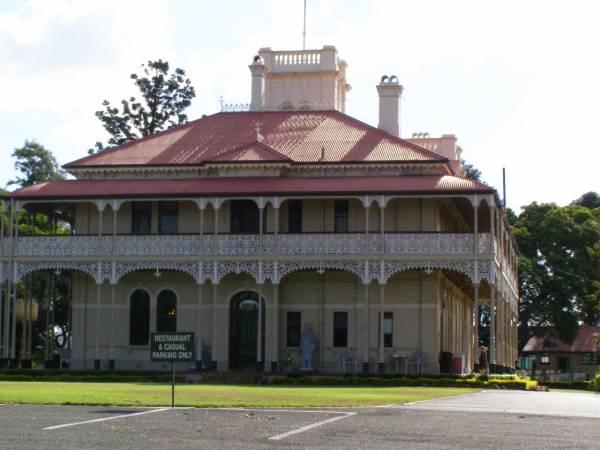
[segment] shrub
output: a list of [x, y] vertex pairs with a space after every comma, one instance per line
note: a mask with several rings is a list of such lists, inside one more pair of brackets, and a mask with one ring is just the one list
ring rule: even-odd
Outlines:
[[[35, 371], [33, 370], [26, 373], [16, 373], [4, 372], [0, 373], [0, 381], [43, 381], [66, 382], [104, 382], [109, 383], [113, 382], [136, 383], [169, 383], [171, 380], [171, 375], [158, 372], [141, 374], [135, 374], [112, 372], [105, 372], [87, 373], [83, 372], [75, 373], [60, 371]], [[177, 374], [174, 380], [178, 383], [186, 383], [186, 376], [182, 374]]]
[[518, 390], [535, 390], [538, 384], [537, 381], [528, 379], [518, 379], [515, 377], [501, 377], [498, 379], [487, 380], [472, 376], [458, 377], [423, 376], [419, 377], [361, 376], [352, 377], [344, 376], [310, 376], [299, 378], [295, 377], [275, 376], [270, 379], [271, 385], [306, 386], [409, 386], [432, 387], [463, 387], [509, 389]]

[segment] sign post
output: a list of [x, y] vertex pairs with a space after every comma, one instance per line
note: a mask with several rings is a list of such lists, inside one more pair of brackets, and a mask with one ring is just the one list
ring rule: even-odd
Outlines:
[[192, 362], [196, 360], [194, 355], [195, 345], [194, 332], [157, 332], [151, 334], [151, 362], [171, 362], [172, 387], [171, 392], [172, 407], [175, 407], [175, 362]]

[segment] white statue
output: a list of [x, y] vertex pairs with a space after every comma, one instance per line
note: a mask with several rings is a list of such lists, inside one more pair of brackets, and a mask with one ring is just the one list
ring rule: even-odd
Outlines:
[[315, 338], [310, 324], [306, 324], [302, 333], [300, 341], [301, 367], [301, 369], [307, 370], [312, 368], [313, 353], [315, 349]]

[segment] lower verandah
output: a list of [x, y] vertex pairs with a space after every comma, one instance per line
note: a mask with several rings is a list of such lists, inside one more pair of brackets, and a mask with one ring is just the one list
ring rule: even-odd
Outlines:
[[[72, 311], [72, 335], [70, 349], [64, 353], [73, 368], [93, 369], [100, 359], [100, 368], [131, 369], [167, 369], [162, 364], [150, 362], [147, 334], [154, 331], [193, 331], [199, 336], [197, 358], [203, 367], [219, 370], [240, 369], [274, 371], [293, 371], [302, 365], [298, 343], [302, 332], [309, 325], [316, 340], [311, 362], [314, 369], [324, 373], [363, 371], [405, 371], [405, 356], [422, 352], [422, 373], [439, 373], [438, 357], [442, 350], [464, 357], [463, 371], [472, 369], [472, 299], [444, 273], [415, 270], [397, 273], [383, 285], [376, 283], [365, 285], [353, 274], [340, 271], [302, 271], [289, 274], [277, 286], [270, 283], [258, 284], [247, 274], [230, 274], [214, 285], [208, 282], [200, 286], [184, 273], [143, 271], [127, 274], [114, 287], [114, 307], [110, 307], [113, 297], [111, 284], [98, 285], [86, 275], [74, 272]], [[264, 303], [262, 310], [255, 306], [260, 293]], [[384, 325], [380, 332], [379, 313], [383, 311]], [[181, 363], [177, 369], [184, 370], [193, 366]], [[258, 328], [259, 314], [263, 322], [262, 330]]]

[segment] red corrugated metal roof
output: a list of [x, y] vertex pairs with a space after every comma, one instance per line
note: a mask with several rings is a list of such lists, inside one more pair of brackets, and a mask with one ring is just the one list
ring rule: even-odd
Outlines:
[[492, 193], [494, 189], [473, 180], [447, 175], [425, 175], [421, 176], [333, 177], [267, 177], [178, 179], [92, 180], [69, 180], [43, 183], [26, 187], [6, 195], [19, 199], [115, 197], [146, 196], [218, 196], [287, 194], [291, 195], [314, 194], [400, 194], [413, 193], [417, 194], [438, 193]]
[[447, 162], [446, 158], [407, 141], [384, 132], [337, 111], [294, 111], [218, 113], [163, 132], [110, 149], [67, 164], [65, 168], [108, 166], [202, 164], [208, 160], [228, 161], [227, 155], [239, 158], [232, 161], [243, 161], [236, 152], [228, 153], [232, 150], [254, 142], [258, 142], [294, 162], [304, 163], [317, 162], [359, 162], [372, 161]]
[[562, 341], [555, 336], [540, 337], [538, 336], [531, 337], [522, 350], [524, 352], [549, 352], [547, 353], [558, 352], [562, 353], [569, 352], [595, 352], [599, 350], [596, 345], [596, 341], [593, 335], [600, 332], [600, 326], [583, 326], [580, 329], [577, 337], [573, 343], [569, 344]]
[[280, 162], [290, 161], [289, 158], [269, 147], [257, 141], [252, 143], [246, 144], [226, 152], [217, 155], [206, 160], [212, 162], [238, 162], [242, 161], [247, 162]]

